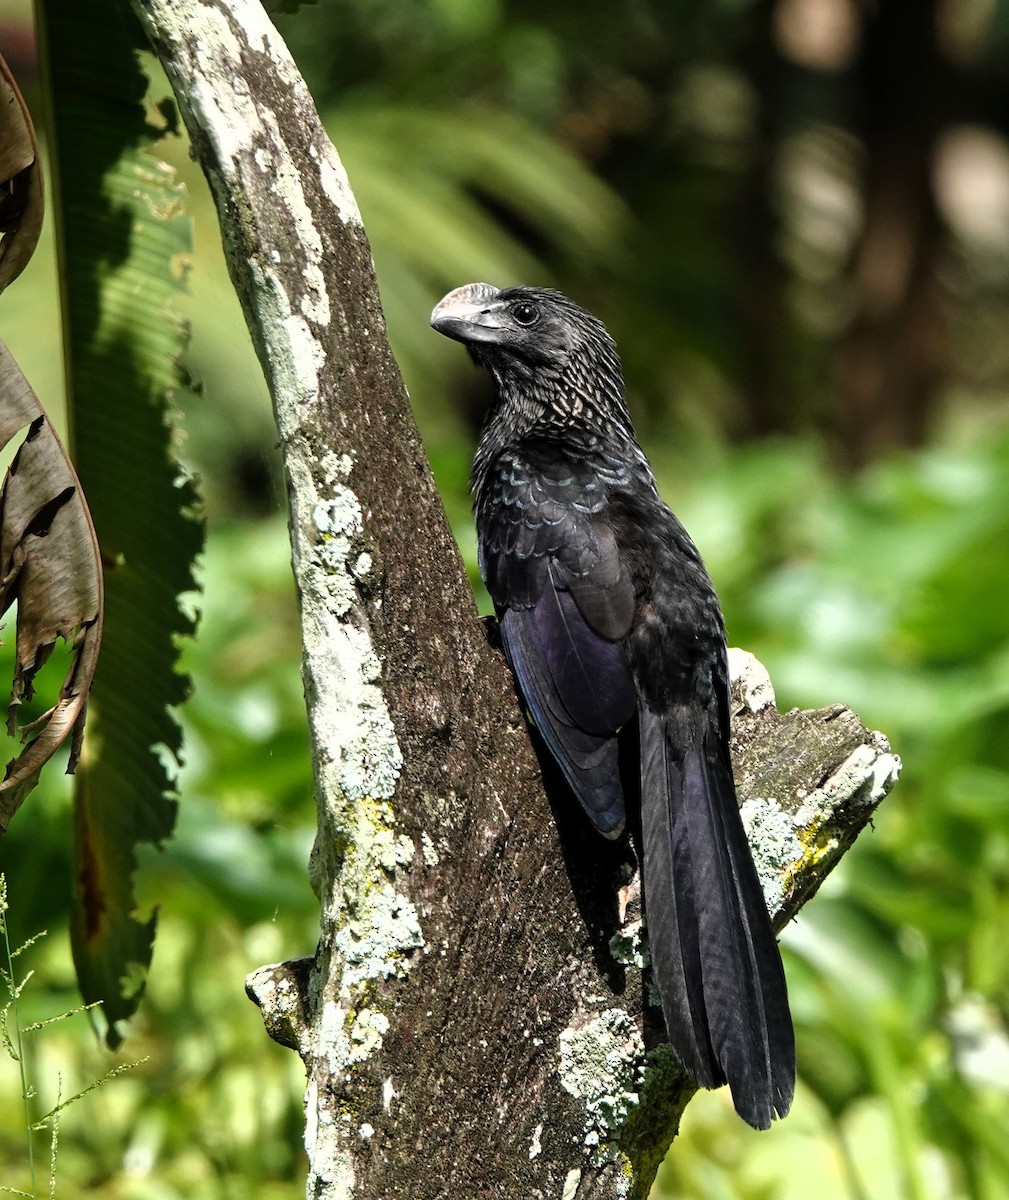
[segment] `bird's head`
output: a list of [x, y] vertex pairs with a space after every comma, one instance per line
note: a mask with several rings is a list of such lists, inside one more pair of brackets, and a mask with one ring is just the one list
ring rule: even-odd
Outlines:
[[548, 289], [525, 286], [500, 289], [485, 283], [473, 283], [453, 290], [438, 303], [431, 316], [431, 325], [437, 331], [466, 345], [473, 357], [495, 373], [512, 370], [522, 374], [544, 367], [562, 372], [573, 358], [588, 369], [598, 369], [604, 365], [599, 359], [615, 361], [615, 350], [612, 339], [600, 321], [559, 292]]
[[453, 290], [436, 305], [430, 321], [436, 331], [463, 343], [474, 360], [488, 370], [495, 384], [496, 401], [489, 427], [493, 437], [518, 436], [546, 429], [592, 439], [622, 428], [633, 438], [624, 399], [621, 369], [614, 342], [601, 321], [557, 291], [525, 286], [502, 289], [476, 282]]

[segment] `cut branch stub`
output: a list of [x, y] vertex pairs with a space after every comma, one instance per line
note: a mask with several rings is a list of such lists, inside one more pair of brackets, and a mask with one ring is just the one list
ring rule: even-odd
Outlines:
[[34, 736], [20, 756], [10, 762], [0, 786], [0, 834], [37, 781], [40, 770], [73, 729], [73, 740], [68, 771], [72, 772], [78, 760], [88, 692], [94, 672], [101, 636], [103, 584], [97, 539], [76, 473], [37, 398], [5, 346], [0, 342], [0, 445], [4, 446], [22, 429], [28, 432], [9, 469], [0, 496], [0, 615], [18, 600], [15, 668], [7, 729], [14, 733], [20, 704], [32, 697], [34, 678], [60, 638], [73, 645], [72, 660], [55, 707], [21, 728], [22, 737]]
[[29, 260], [37, 243], [42, 225], [44, 198], [42, 173], [34, 131], [27, 109], [6, 63], [0, 55], [0, 292], [19, 275]]
[[729, 652], [733, 691], [733, 763], [742, 815], [773, 923], [780, 931], [813, 895], [867, 823], [900, 774], [901, 763], [883, 734], [867, 730], [852, 711], [841, 704], [818, 710], [795, 710], [783, 715], [776, 710], [774, 690], [766, 670], [752, 654], [734, 648]]

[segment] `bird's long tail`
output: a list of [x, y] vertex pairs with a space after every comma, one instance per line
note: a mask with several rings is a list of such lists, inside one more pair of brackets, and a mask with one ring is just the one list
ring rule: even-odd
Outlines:
[[736, 1112], [754, 1128], [767, 1128], [774, 1116], [785, 1116], [793, 1098], [795, 1070], [794, 1038], [781, 960], [739, 812], [727, 749], [705, 713], [657, 714], [643, 708], [640, 714], [645, 899], [651, 959], [669, 1036], [689, 1073], [705, 1088], [729, 1083]]

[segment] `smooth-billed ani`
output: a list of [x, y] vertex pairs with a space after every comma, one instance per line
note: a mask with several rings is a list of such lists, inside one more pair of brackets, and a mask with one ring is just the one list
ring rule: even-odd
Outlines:
[[436, 330], [461, 342], [493, 378], [495, 399], [481, 436], [472, 472], [481, 571], [498, 613], [503, 645], [534, 723], [596, 829], [613, 839], [625, 828], [625, 805], [618, 764], [618, 734], [636, 719], [638, 723], [644, 891], [650, 953], [669, 1037], [690, 1074], [706, 1088], [729, 1083], [737, 1112], [754, 1127], [765, 1128], [791, 1106], [795, 1072], [794, 1039], [781, 961], [739, 813], [729, 753], [730, 724], [725, 632], [719, 602], [693, 541], [661, 498], [626, 409], [620, 362], [613, 341], [601, 322], [555, 290], [471, 284], [451, 292], [436, 306], [430, 321]]

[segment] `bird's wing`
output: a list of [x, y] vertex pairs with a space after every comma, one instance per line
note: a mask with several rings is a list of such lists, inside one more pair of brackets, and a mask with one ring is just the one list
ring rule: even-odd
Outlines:
[[606, 836], [616, 837], [624, 823], [623, 797], [619, 777], [616, 732], [634, 713], [637, 695], [620, 639], [628, 631], [633, 615], [633, 589], [606, 519], [603, 485], [588, 469], [556, 460], [536, 462], [514, 453], [502, 457], [481, 499], [487, 515], [480, 523], [481, 569], [499, 613], [504, 646], [535, 724], [593, 823]]
[[480, 569], [492, 597], [499, 608], [531, 608], [546, 587], [548, 564], [553, 566], [553, 585], [570, 589], [585, 621], [602, 637], [616, 642], [628, 632], [633, 618], [634, 600], [633, 587], [607, 519], [606, 481], [591, 466], [558, 457], [555, 449], [532, 445], [502, 453], [481, 492], [478, 510]]
[[616, 837], [624, 826], [624, 805], [619, 770], [616, 730], [632, 716], [636, 699], [619, 644], [600, 639], [581, 618], [569, 591], [548, 586], [536, 605], [528, 609], [506, 609], [501, 616], [501, 630], [505, 649], [536, 727], [593, 824], [605, 836]]

